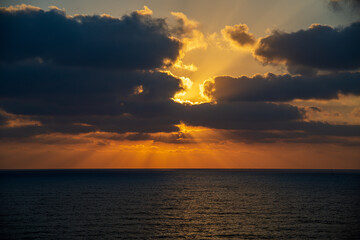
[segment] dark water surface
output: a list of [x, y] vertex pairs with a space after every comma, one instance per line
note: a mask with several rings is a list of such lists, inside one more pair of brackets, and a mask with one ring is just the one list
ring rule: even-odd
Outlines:
[[360, 239], [360, 171], [278, 170], [30, 170], [28, 171], [0, 171], [0, 239], [157, 239], [278, 239]]

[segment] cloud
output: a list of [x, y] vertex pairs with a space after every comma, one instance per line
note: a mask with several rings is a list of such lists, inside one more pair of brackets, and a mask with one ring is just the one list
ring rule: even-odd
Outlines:
[[171, 12], [171, 14], [175, 17], [177, 21], [177, 25], [174, 27], [172, 29], [173, 34], [179, 37], [184, 45], [183, 50], [186, 52], [196, 49], [201, 48], [207, 48], [207, 43], [205, 39], [204, 35], [199, 29], [200, 24], [197, 21], [189, 19], [184, 13], [180, 12]]
[[335, 11], [339, 11], [344, 9], [344, 7], [350, 8], [351, 10], [356, 11], [360, 11], [360, 0], [328, 0], [328, 3], [331, 8]]
[[322, 122], [290, 121], [285, 122], [270, 122], [268, 123], [264, 122], [260, 124], [250, 122], [238, 125], [237, 128], [229, 128], [221, 132], [224, 136], [225, 139], [250, 143], [272, 143], [277, 142], [300, 143], [329, 143], [340, 144], [350, 146], [360, 144], [360, 125], [334, 125]]
[[[0, 107], [8, 113], [31, 117], [32, 120], [41, 123], [41, 127], [23, 128], [33, 132], [37, 129], [39, 133], [48, 132], [74, 133], [95, 131], [122, 132], [172, 132], [178, 129], [175, 125], [183, 121], [189, 124], [207, 126], [217, 128], [227, 127], [249, 121], [254, 122], [263, 119], [267, 121], [288, 121], [301, 119], [302, 113], [295, 107], [265, 103], [227, 103], [191, 105], [182, 105], [171, 100], [175, 93], [182, 90], [180, 79], [163, 72], [152, 72], [96, 69], [63, 67], [50, 64], [27, 63], [23, 64], [0, 65]], [[143, 91], [135, 91], [139, 89]]]
[[[201, 126], [216, 129], [239, 130], [253, 131], [256, 137], [259, 131], [277, 130], [282, 131], [305, 131], [309, 133], [320, 134], [317, 129], [329, 129], [321, 134], [327, 135], [357, 133], [354, 129], [349, 130], [335, 127], [336, 131], [328, 125], [304, 123], [305, 113], [303, 109], [287, 104], [276, 104], [253, 100], [243, 101], [231, 101], [225, 98], [219, 99], [217, 104], [207, 103], [196, 105], [185, 105], [172, 101], [171, 98], [176, 92], [181, 91], [181, 80], [167, 73], [100, 69], [74, 68], [41, 63], [27, 63], [23, 64], [0, 64], [0, 107], [7, 113], [2, 115], [1, 122], [7, 123], [10, 115], [14, 119], [26, 119], [27, 123], [16, 127], [1, 127], [0, 134], [2, 139], [24, 139], [44, 134], [60, 133], [67, 134], [79, 134], [99, 131], [113, 133], [134, 133], [123, 139], [134, 141], [138, 139], [168, 142], [190, 142], [190, 138], [182, 139], [175, 137], [180, 129], [176, 126], [181, 122], [191, 126]], [[276, 84], [268, 86], [261, 81], [269, 81], [263, 77], [258, 80], [248, 78], [245, 82], [254, 82], [260, 81], [260, 88], [263, 84], [268, 88], [275, 88], [286, 80], [286, 76], [271, 75]], [[175, 133], [159, 141], [159, 136], [150, 135], [146, 133], [160, 133]], [[232, 79], [237, 85], [227, 87], [235, 89], [244, 87], [238, 79]], [[257, 93], [259, 98], [263, 97], [261, 93]], [[287, 134], [283, 137], [290, 138]]]
[[[337, 136], [329, 131], [326, 135], [322, 134], [313, 134], [315, 133], [310, 131], [296, 130], [250, 130], [229, 130], [221, 132], [228, 139], [235, 142], [237, 141], [251, 144], [256, 143], [273, 143], [277, 142], [296, 143], [323, 144], [337, 144], [347, 146], [360, 146], [360, 139], [356, 136]], [[359, 132], [359, 126], [355, 127], [349, 127], [353, 130]]]
[[237, 46], [242, 47], [249, 47], [253, 46], [256, 42], [254, 35], [248, 32], [248, 26], [245, 24], [237, 24], [239, 25], [230, 26], [226, 26], [223, 30], [222, 28], [221, 32], [224, 38]]
[[164, 62], [171, 63], [175, 62], [182, 46], [179, 40], [171, 37], [165, 19], [155, 18], [148, 14], [150, 9], [145, 9], [147, 14], [134, 12], [121, 18], [115, 18], [108, 15], [78, 15], [72, 16], [66, 15], [65, 11], [54, 7], [47, 11], [31, 6], [22, 5], [8, 8], [0, 8], [0, 31], [2, 35], [0, 42], [0, 62], [17, 62], [32, 59], [36, 59], [42, 62], [68, 66], [79, 66], [97, 68], [136, 69], [154, 69], [164, 66]]
[[303, 72], [307, 69], [324, 70], [334, 71], [343, 70], [355, 70], [360, 68], [360, 22], [356, 22], [344, 28], [334, 28], [330, 26], [317, 24], [313, 24], [308, 29], [290, 33], [275, 31], [270, 35], [260, 39], [258, 44], [254, 52], [255, 57], [260, 61], [267, 64], [286, 64], [290, 70], [301, 70], [297, 73]]
[[191, 105], [185, 105], [174, 102], [171, 98], [178, 92], [183, 90], [182, 86], [182, 80], [164, 72], [134, 71], [64, 67], [52, 64], [40, 63], [13, 63], [9, 64], [0, 64], [0, 107], [8, 113], [25, 116], [41, 125], [18, 129], [3, 129], [1, 136], [21, 135], [21, 130], [24, 135], [59, 132], [64, 133], [77, 133], [97, 131], [115, 132], [119, 133], [130, 132], [173, 132], [179, 129], [175, 126], [182, 121], [197, 126], [202, 125], [215, 128], [234, 127], [243, 122], [258, 122], [263, 119], [267, 121], [290, 121], [302, 118], [302, 113], [295, 107], [265, 103], [227, 103]]
[[274, 101], [279, 102], [290, 101], [296, 99], [331, 99], [338, 98], [338, 94], [346, 94], [360, 95], [360, 72], [351, 73], [345, 72], [343, 73], [335, 73], [324, 75], [300, 76], [292, 76], [288, 74], [282, 75], [277, 75], [269, 73], [265, 75], [255, 75], [251, 77], [245, 76], [235, 78], [227, 76], [221, 76], [204, 82], [203, 87], [204, 93], [207, 97], [216, 101]]
[[355, 108], [351, 111], [350, 116], [357, 118], [360, 118], [360, 107], [357, 107]]
[[0, 110], [0, 128], [16, 128], [26, 126], [41, 126], [41, 123], [38, 121], [33, 120], [26, 116], [17, 115], [9, 113], [1, 109]]
[[[205, 82], [205, 94], [215, 99], [217, 103], [204, 103], [196, 105], [181, 104], [172, 100], [177, 93], [181, 93], [190, 82], [166, 72], [159, 70], [168, 59], [170, 64], [180, 59], [186, 47], [189, 52], [192, 48], [189, 44], [200, 34], [197, 23], [180, 13], [175, 14], [179, 22], [178, 36], [180, 40], [169, 34], [174, 30], [169, 30], [164, 19], [153, 18], [145, 7], [142, 13], [135, 12], [118, 19], [107, 15], [81, 15], [69, 16], [62, 10], [52, 6], [48, 12], [35, 7], [22, 5], [16, 7], [0, 8], [0, 29], [3, 34], [0, 40], [0, 135], [1, 141], [12, 140], [32, 140], [44, 143], [83, 143], [81, 136], [100, 132], [112, 135], [108, 138], [129, 141], [151, 140], [172, 143], [193, 143], [193, 139], [178, 127], [181, 122], [187, 125], [227, 131], [237, 131], [248, 132], [241, 137], [246, 140], [251, 138], [266, 142], [270, 139], [297, 139], [298, 135], [285, 133], [297, 131], [322, 136], [352, 136], [359, 133], [358, 126], [345, 126], [314, 122], [309, 122], [306, 118], [306, 109], [282, 103], [272, 103], [271, 101], [286, 101], [296, 98], [334, 98], [340, 92], [344, 94], [359, 94], [358, 79], [360, 73], [342, 73], [308, 77], [295, 77], [288, 75], [272, 75], [236, 78], [224, 77], [216, 77], [213, 82]], [[283, 133], [272, 137], [266, 134], [270, 131], [279, 131]], [[63, 135], [69, 135], [71, 139], [67, 140]], [[242, 28], [243, 33], [248, 31]]]
[[144, 4], [144, 9], [140, 10], [137, 10], [136, 13], [140, 15], [152, 15], [153, 13], [151, 9], [150, 9], [145, 5]]
[[[132, 110], [132, 114], [109, 115], [100, 113], [96, 115], [79, 114], [70, 116], [64, 115], [55, 116], [51, 115], [31, 116], [42, 125], [22, 126], [15, 128], [0, 128], [0, 134], [2, 141], [35, 141], [34, 137], [41, 139], [42, 143], [46, 143], [46, 137], [42, 138], [41, 135], [60, 133], [75, 137], [84, 134], [90, 134], [102, 131], [108, 137], [98, 136], [98, 139], [140, 141], [147, 140], [171, 143], [194, 143], [194, 139], [186, 132], [182, 133], [178, 125], [182, 122], [189, 126], [199, 126], [217, 130], [224, 134], [225, 139], [232, 141], [238, 141], [251, 143], [256, 142], [276, 142], [281, 141], [290, 142], [299, 141], [306, 142], [317, 137], [318, 141], [322, 137], [323, 143], [328, 142], [334, 137], [357, 137], [360, 133], [360, 125], [335, 125], [319, 122], [310, 122], [304, 121], [305, 113], [302, 109], [286, 104], [278, 104], [259, 102], [236, 102], [212, 104], [208, 103], [196, 105], [183, 105], [171, 101], [167, 102], [132, 105], [127, 110]], [[332, 142], [351, 144], [352, 139], [346, 139], [342, 141], [338, 140]], [[223, 137], [214, 141], [223, 141]], [[55, 141], [52, 137], [50, 143]]]
[[[0, 104], [6, 110], [12, 113], [39, 115], [66, 115], [99, 114], [115, 115], [125, 113], [129, 102], [137, 103], [146, 102], [169, 101], [174, 94], [182, 89], [180, 86], [181, 80], [166, 73], [135, 71], [80, 68], [65, 67], [51, 64], [29, 63], [24, 64], [0, 64], [0, 95], [2, 98]], [[141, 93], [134, 92], [138, 87], [142, 89]]]
[[180, 132], [170, 133], [158, 132], [160, 133], [121, 133], [123, 134], [116, 133], [100, 132], [96, 132], [94, 133], [89, 133], [85, 135], [88, 138], [108, 140], [122, 141], [126, 140], [131, 141], [149, 141], [167, 143], [181, 144], [194, 143], [194, 141], [193, 137], [189, 134]]
[[267, 123], [274, 122], [285, 122], [297, 120], [301, 120], [303, 117], [301, 110], [296, 107], [286, 104], [278, 104], [259, 102], [234, 102], [230, 103], [222, 102], [215, 104], [207, 103], [196, 105], [186, 107], [180, 116], [182, 122], [192, 126], [201, 126], [220, 129], [235, 129], [242, 128], [242, 125], [246, 126], [248, 124], [253, 123], [261, 125], [265, 122]]
[[180, 52], [180, 56], [173, 66], [177, 68], [194, 72], [197, 71], [197, 67], [192, 64], [184, 64], [181, 60], [185, 57], [185, 53], [189, 52], [196, 49], [207, 49], [208, 44], [203, 33], [199, 30], [200, 24], [196, 21], [188, 18], [184, 13], [180, 12], [171, 12], [171, 15], [175, 17], [176, 21], [176, 25], [172, 27], [171, 31], [173, 35], [180, 39], [183, 46]]

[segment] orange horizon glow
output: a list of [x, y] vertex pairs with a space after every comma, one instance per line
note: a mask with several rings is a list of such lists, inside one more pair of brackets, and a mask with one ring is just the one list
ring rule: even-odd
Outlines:
[[[155, 169], [197, 169], [201, 168], [228, 169], [360, 169], [360, 165], [358, 161], [359, 152], [348, 147], [325, 144], [314, 145], [310, 144], [294, 144], [288, 143], [266, 144], [250, 144], [239, 142], [232, 142], [227, 140], [227, 136], [223, 135], [219, 131], [202, 127], [190, 127], [181, 122], [178, 134], [186, 134], [192, 142], [176, 143], [165, 143], [152, 140], [140, 141], [131, 141], [127, 140], [119, 141], [95, 138], [89, 134], [74, 136], [63, 136], [56, 134], [46, 137], [53, 140], [59, 144], [26, 143], [21, 146], [10, 143], [0, 146], [0, 158], [9, 160], [5, 162], [0, 162], [0, 169], [17, 169], [22, 165], [21, 169], [54, 169], [61, 168], [65, 169], [94, 168]], [[74, 142], [82, 140], [86, 143], [65, 143], [71, 137]], [[166, 136], [173, 133], [157, 133], [153, 136]], [[18, 151], [22, 152], [21, 157], [14, 157]], [[108, 134], [99, 132], [99, 136]], [[344, 159], [341, 163], [339, 158]], [[62, 142], [61, 137], [65, 137]], [[312, 160], [316, 158], [316, 163]]]

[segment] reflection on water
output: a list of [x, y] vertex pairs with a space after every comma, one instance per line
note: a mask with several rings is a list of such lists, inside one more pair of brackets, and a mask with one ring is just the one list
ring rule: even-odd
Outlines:
[[0, 171], [0, 234], [6, 239], [30, 238], [43, 239], [72, 239], [76, 238], [99, 239], [121, 238], [128, 239], [184, 238], [189, 239], [303, 239], [360, 239], [360, 171], [242, 170], [84, 170], [47, 170], [45, 171]]

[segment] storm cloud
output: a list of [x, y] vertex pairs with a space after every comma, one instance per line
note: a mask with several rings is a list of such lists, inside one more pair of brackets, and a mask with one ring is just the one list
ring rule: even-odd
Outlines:
[[163, 66], [165, 61], [171, 63], [177, 59], [181, 46], [180, 41], [170, 37], [167, 25], [164, 19], [154, 18], [150, 15], [144, 15], [134, 12], [121, 18], [116, 18], [106, 15], [82, 15], [68, 16], [64, 11], [54, 7], [47, 11], [31, 6], [21, 5], [16, 7], [0, 8], [0, 61], [7, 62], [14, 62], [37, 58], [41, 62], [52, 63], [61, 65], [125, 69], [155, 69]]
[[348, 70], [355, 70], [360, 68], [360, 22], [356, 22], [346, 27], [333, 28], [331, 26], [316, 24], [311, 25], [308, 29], [290, 33], [275, 31], [270, 35], [260, 39], [257, 47], [254, 52], [255, 57], [262, 62], [269, 64], [286, 64], [290, 70], [301, 70], [300, 73], [308, 68], [318, 70], [327, 70], [331, 71]]

